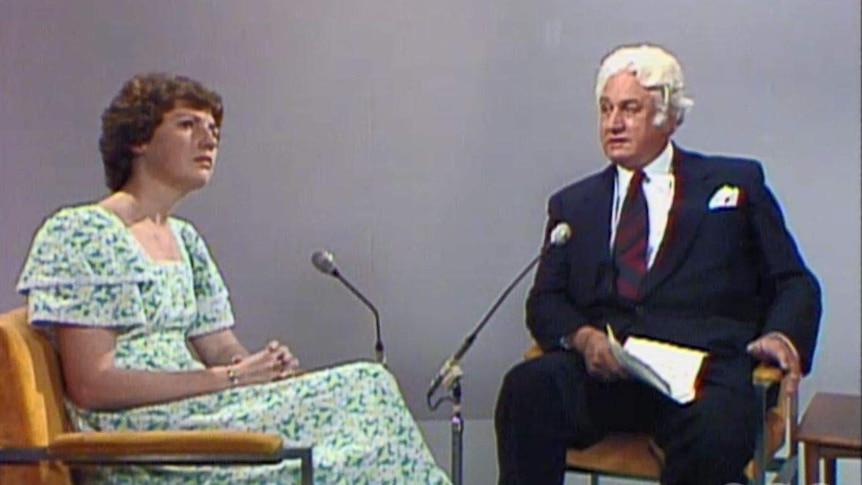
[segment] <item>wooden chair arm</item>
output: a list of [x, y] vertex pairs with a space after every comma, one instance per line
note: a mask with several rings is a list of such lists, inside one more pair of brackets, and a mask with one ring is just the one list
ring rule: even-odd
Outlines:
[[769, 385], [777, 383], [780, 383], [784, 376], [784, 371], [775, 365], [760, 363], [755, 368], [752, 374], [752, 380], [755, 385]]
[[143, 454], [158, 454], [163, 455], [186, 454], [209, 454], [220, 455], [243, 454], [276, 455], [282, 448], [282, 438], [276, 434], [226, 430], [187, 430], [185, 431], [133, 431], [81, 432], [65, 433], [57, 436], [48, 447], [49, 454], [58, 454], [138, 455]]
[[524, 351], [523, 356], [524, 359], [527, 360], [541, 356], [544, 352], [543, 351], [538, 344], [534, 343]]
[[277, 434], [224, 430], [190, 430], [185, 431], [129, 431], [64, 433], [55, 437], [54, 441], [47, 447], [0, 448], [0, 465], [28, 464], [46, 461], [60, 462], [73, 467], [98, 465], [105, 466], [128, 464], [144, 465], [251, 465], [274, 464], [286, 459], [300, 460], [300, 485], [313, 485], [313, 448], [284, 448], [282, 438]]
[[[763, 363], [759, 363], [752, 372], [752, 382], [756, 385], [764, 385], [768, 387], [773, 384], [780, 383], [785, 374], [783, 370], [774, 365]], [[533, 343], [523, 352], [523, 358], [527, 360], [541, 356], [544, 353], [537, 343]]]

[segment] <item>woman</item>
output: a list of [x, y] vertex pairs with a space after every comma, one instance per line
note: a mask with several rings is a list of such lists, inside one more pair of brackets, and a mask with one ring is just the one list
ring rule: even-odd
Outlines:
[[[435, 464], [400, 395], [395, 379], [379, 364], [359, 363], [298, 376], [299, 363], [289, 348], [274, 341], [258, 352], [248, 353], [231, 330], [234, 321], [227, 290], [205, 244], [192, 225], [169, 214], [186, 194], [207, 185], [215, 165], [223, 110], [220, 96], [192, 79], [164, 74], [145, 74], [130, 79], [103, 114], [100, 146], [110, 195], [94, 204], [62, 209], [47, 219], [36, 235], [17, 287], [27, 297], [31, 322], [49, 329], [57, 345], [65, 380], [67, 407], [74, 424], [81, 430], [224, 429], [229, 428], [280, 433], [288, 446], [314, 446], [315, 478], [320, 484], [448, 484], [448, 478]], [[93, 470], [87, 481], [94, 483], [272, 483], [298, 483], [298, 464], [285, 462], [277, 466], [239, 467], [106, 467]]]

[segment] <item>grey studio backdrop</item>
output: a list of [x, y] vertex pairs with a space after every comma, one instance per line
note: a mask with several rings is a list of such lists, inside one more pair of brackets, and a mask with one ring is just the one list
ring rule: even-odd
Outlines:
[[[125, 79], [138, 71], [165, 70], [197, 77], [220, 91], [226, 100], [224, 135], [213, 183], [178, 207], [206, 237], [231, 290], [240, 337], [253, 349], [274, 337], [290, 343], [307, 367], [372, 355], [372, 315], [336, 281], [316, 272], [308, 260], [315, 249], [331, 249], [343, 273], [380, 308], [388, 360], [417, 419], [446, 420], [449, 408], [432, 414], [424, 406], [424, 390], [443, 359], [452, 353], [505, 286], [539, 249], [547, 197], [556, 189], [604, 166], [596, 138], [593, 80], [598, 59], [615, 44], [646, 39], [665, 44], [679, 55], [696, 105], [675, 139], [683, 146], [708, 152], [743, 154], [761, 158], [803, 252], [824, 285], [825, 315], [813, 376], [803, 384], [802, 405], [817, 391], [860, 392], [860, 2], [847, 0], [677, 1], [490, 0], [242, 1], [94, 1], [0, 0], [0, 307], [7, 309], [22, 303], [13, 288], [34, 230], [58, 206], [95, 199], [105, 194], [97, 146], [100, 113]], [[522, 320], [527, 281], [514, 291], [463, 362], [466, 416], [487, 430], [501, 378], [530, 342]], [[482, 446], [483, 483], [494, 481], [493, 438]], [[434, 452], [447, 463], [445, 431]]]

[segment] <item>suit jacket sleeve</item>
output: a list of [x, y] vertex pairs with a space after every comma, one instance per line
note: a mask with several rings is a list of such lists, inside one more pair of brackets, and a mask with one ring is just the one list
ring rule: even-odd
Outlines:
[[[527, 325], [533, 337], [544, 351], [560, 348], [560, 338], [573, 332], [587, 324], [587, 317], [577, 309], [568, 296], [567, 291], [571, 272], [567, 254], [564, 248], [552, 246], [543, 252], [536, 274], [534, 284], [529, 293], [526, 306]], [[565, 221], [562, 216], [561, 198], [559, 193], [551, 197], [548, 207], [548, 219], [545, 229], [545, 248], [553, 228], [558, 224]]]
[[754, 183], [750, 193], [752, 231], [760, 251], [766, 285], [765, 292], [769, 297], [762, 333], [777, 331], [787, 336], [795, 345], [800, 355], [803, 372], [810, 373], [822, 309], [820, 286], [812, 273], [804, 264], [792, 236], [788, 232], [778, 204], [773, 194], [765, 185], [762, 167], [758, 164]]

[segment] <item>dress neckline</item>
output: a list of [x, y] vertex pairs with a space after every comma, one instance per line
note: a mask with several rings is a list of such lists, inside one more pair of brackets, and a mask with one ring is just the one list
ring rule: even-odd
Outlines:
[[144, 260], [150, 263], [158, 265], [171, 266], [186, 263], [186, 255], [181, 243], [181, 236], [177, 230], [173, 217], [169, 216], [167, 220], [169, 226], [180, 254], [180, 259], [156, 259], [149, 254], [131, 231], [129, 227], [123, 219], [114, 211], [95, 202], [92, 206], [101, 212], [105, 213], [109, 218], [114, 221], [128, 242], [142, 258]]

